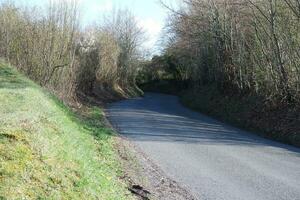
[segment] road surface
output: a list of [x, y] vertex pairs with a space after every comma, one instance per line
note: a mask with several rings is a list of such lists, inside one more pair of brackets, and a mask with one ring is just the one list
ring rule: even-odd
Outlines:
[[107, 110], [109, 120], [118, 130], [132, 141], [156, 164], [171, 178], [189, 189], [197, 199], [206, 200], [300, 200], [300, 149], [268, 140], [222, 123], [201, 114], [192, 111], [180, 105], [177, 97], [152, 93], [147, 93], [145, 97], [118, 102], [111, 105]]

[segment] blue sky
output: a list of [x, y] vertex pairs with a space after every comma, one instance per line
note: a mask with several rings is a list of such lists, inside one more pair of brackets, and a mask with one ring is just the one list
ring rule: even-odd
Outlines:
[[[157, 45], [157, 41], [161, 35], [161, 31], [164, 25], [165, 20], [167, 16], [167, 10], [160, 5], [159, 0], [79, 0], [81, 5], [82, 13], [82, 22], [86, 25], [91, 24], [100, 20], [103, 15], [108, 13], [115, 8], [126, 8], [132, 11], [135, 15], [138, 21], [140, 26], [143, 27], [146, 32], [148, 38], [148, 42], [146, 42], [145, 46], [155, 51]], [[26, 5], [39, 5], [46, 4], [48, 0], [16, 0], [16, 2], [26, 2]], [[173, 3], [179, 0], [163, 0], [169, 4], [175, 4]], [[56, 0], [54, 1], [60, 1]]]

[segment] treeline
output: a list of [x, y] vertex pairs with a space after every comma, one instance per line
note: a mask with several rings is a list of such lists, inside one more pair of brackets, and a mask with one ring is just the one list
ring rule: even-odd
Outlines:
[[[178, 10], [173, 9], [165, 5], [170, 11], [169, 23], [166, 28], [169, 36], [166, 41], [167, 47], [163, 56], [155, 57], [150, 65], [160, 69], [164, 66], [167, 71], [172, 71], [172, 77], [180, 81], [189, 81], [194, 88], [209, 84], [214, 84], [222, 91], [226, 92], [259, 95], [272, 102], [287, 103], [299, 102], [300, 86], [300, 0], [182, 0], [182, 8]], [[151, 70], [156, 72], [156, 77], [159, 70]], [[169, 74], [164, 72], [159, 74]]]
[[134, 94], [139, 91], [135, 84], [135, 78], [137, 71], [137, 66], [141, 59], [141, 42], [144, 38], [143, 30], [139, 27], [134, 16], [127, 10], [117, 9], [109, 15], [100, 19], [102, 23], [83, 31], [80, 22], [80, 14], [79, 4], [77, 0], [53, 1], [50, 0], [45, 8], [35, 7], [23, 7], [17, 6], [12, 1], [0, 2], [0, 56], [41, 85], [49, 89], [65, 101], [74, 100], [80, 94], [86, 94], [90, 95], [108, 92], [126, 96]]
[[169, 10], [170, 14], [165, 30], [167, 36], [164, 40], [166, 46], [162, 55], [153, 57], [151, 62], [147, 62], [138, 80], [142, 88], [149, 91], [166, 93], [178, 95], [183, 104], [193, 109], [210, 115], [216, 118], [253, 131], [269, 138], [299, 146], [300, 142], [300, 100], [300, 0], [181, 0], [181, 9], [174, 9], [162, 1], [163, 6]]

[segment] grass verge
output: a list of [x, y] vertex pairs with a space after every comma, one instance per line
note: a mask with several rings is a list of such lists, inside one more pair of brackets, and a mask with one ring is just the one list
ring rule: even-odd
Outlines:
[[115, 199], [119, 200], [132, 198], [126, 188], [125, 184], [120, 181], [118, 177], [121, 173], [121, 168], [118, 162], [118, 157], [114, 147], [114, 140], [111, 130], [104, 127], [102, 121], [102, 111], [97, 108], [88, 107], [76, 114], [50, 94], [5, 64], [0, 64], [0, 199]]

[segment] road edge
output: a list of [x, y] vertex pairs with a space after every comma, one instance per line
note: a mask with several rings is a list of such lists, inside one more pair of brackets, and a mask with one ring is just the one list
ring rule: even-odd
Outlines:
[[[118, 128], [113, 126], [109, 120], [109, 115], [105, 110], [105, 121], [106, 125], [112, 129], [116, 133], [115, 141], [115, 145], [123, 171], [123, 176], [119, 177], [129, 184], [128, 189], [131, 190], [133, 186], [137, 186], [141, 189], [140, 194], [136, 195], [137, 199], [141, 199], [145, 200], [149, 199], [158, 200], [196, 200], [196, 199], [187, 188], [187, 187], [173, 180], [169, 177], [161, 170], [159, 166], [154, 163], [144, 152], [131, 141], [125, 137], [119, 134]], [[148, 191], [151, 194], [147, 194]]]

